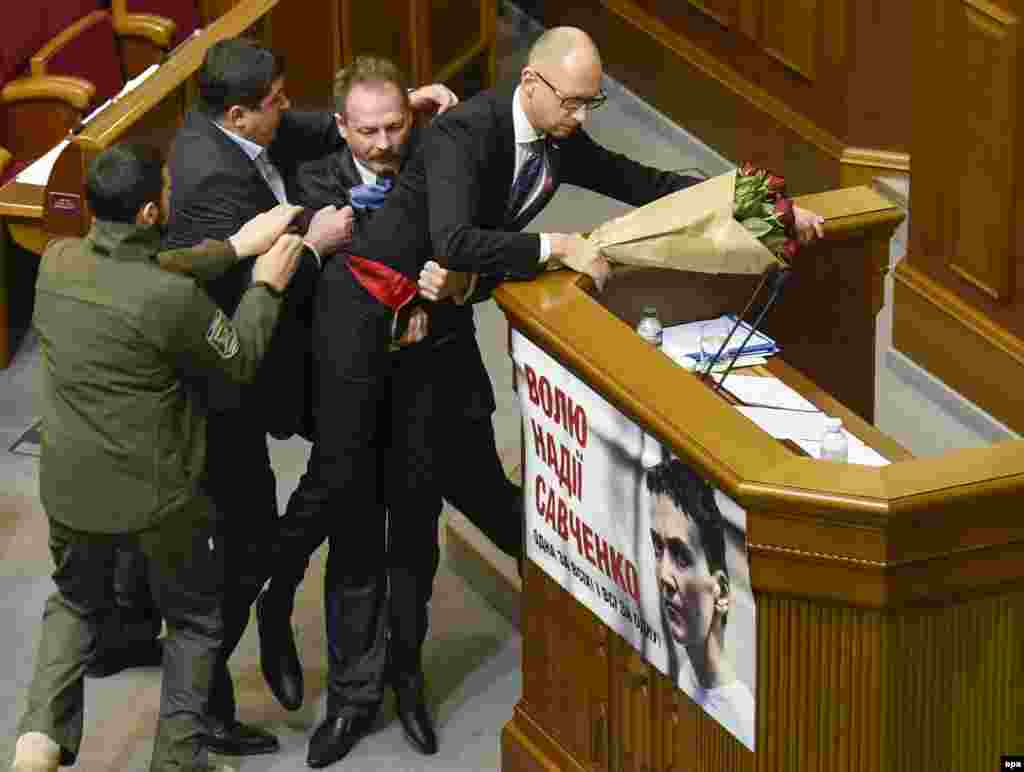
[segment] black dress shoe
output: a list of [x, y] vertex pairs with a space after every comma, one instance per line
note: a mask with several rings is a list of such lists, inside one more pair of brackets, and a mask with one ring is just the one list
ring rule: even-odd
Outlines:
[[396, 696], [396, 711], [407, 738], [419, 751], [426, 755], [432, 755], [438, 753], [438, 743], [435, 729], [426, 704], [423, 673], [420, 672], [412, 676], [393, 677], [392, 683]]
[[310, 740], [307, 759], [307, 764], [313, 768], [325, 767], [345, 757], [360, 739], [368, 733], [372, 727], [376, 716], [376, 711], [329, 716], [318, 726]]
[[142, 644], [138, 644], [129, 648], [109, 650], [94, 659], [86, 669], [85, 675], [94, 678], [101, 678], [116, 674], [125, 669], [140, 667], [157, 667], [161, 665], [163, 650], [161, 641], [155, 640]]
[[222, 755], [239, 756], [257, 755], [277, 752], [280, 747], [277, 738], [264, 730], [235, 721], [228, 723], [216, 721], [207, 718], [206, 732], [203, 739], [204, 746], [209, 750]]
[[257, 601], [257, 619], [260, 642], [260, 656], [261, 670], [272, 693], [282, 706], [291, 711], [299, 709], [303, 702], [303, 674], [291, 626], [291, 612], [293, 604], [293, 596], [282, 599], [268, 589], [261, 594]]

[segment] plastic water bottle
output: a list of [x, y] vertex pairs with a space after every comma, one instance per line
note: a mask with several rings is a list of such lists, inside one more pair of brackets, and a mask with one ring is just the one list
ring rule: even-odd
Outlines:
[[841, 418], [825, 416], [825, 428], [822, 438], [820, 459], [843, 462], [848, 462], [848, 443], [842, 427], [842, 422]]
[[657, 348], [661, 348], [663, 337], [663, 327], [657, 315], [657, 309], [653, 306], [645, 306], [642, 310], [643, 315], [637, 326], [637, 332], [640, 336], [644, 340]]

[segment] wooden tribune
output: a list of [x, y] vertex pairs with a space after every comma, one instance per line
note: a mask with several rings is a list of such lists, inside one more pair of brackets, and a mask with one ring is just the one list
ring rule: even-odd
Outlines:
[[[1024, 617], [1024, 523], [1018, 513], [1024, 482], [1024, 458], [1019, 441], [915, 460], [866, 424], [846, 414], [852, 431], [896, 462], [884, 468], [834, 464], [803, 457], [770, 438], [688, 373], [645, 345], [627, 324], [645, 300], [643, 285], [616, 289], [617, 278], [597, 297], [580, 275], [558, 272], [532, 282], [503, 284], [495, 294], [511, 323], [746, 509], [751, 577], [757, 601], [757, 753], [751, 754], [531, 562], [526, 567], [522, 598], [523, 694], [502, 736], [503, 770], [514, 772], [538, 770], [741, 770], [900, 771], [909, 769], [990, 770], [1004, 753], [1024, 752], [1024, 652], [1014, 631]], [[821, 194], [817, 208], [848, 212], [842, 219], [829, 218], [818, 256], [825, 259], [831, 248], [871, 242], [860, 228], [893, 228], [900, 217], [892, 210], [854, 213], [862, 188]], [[804, 373], [814, 379], [836, 383], [836, 360], [807, 363]], [[724, 307], [687, 311], [663, 305], [672, 322]], [[806, 392], [811, 384], [779, 362], [779, 373]], [[710, 288], [716, 280], [691, 274], [691, 281]], [[838, 408], [821, 392], [816, 397], [828, 411]]]

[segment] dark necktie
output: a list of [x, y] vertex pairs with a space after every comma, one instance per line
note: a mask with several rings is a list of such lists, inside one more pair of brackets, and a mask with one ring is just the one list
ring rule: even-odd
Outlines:
[[544, 156], [545, 140], [541, 138], [530, 143], [530, 154], [522, 165], [511, 189], [507, 210], [507, 221], [514, 221], [521, 212], [544, 169]]

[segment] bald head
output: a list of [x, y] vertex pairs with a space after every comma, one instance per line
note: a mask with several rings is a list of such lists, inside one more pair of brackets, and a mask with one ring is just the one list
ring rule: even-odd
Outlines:
[[543, 33], [531, 48], [528, 59], [528, 66], [542, 69], [553, 68], [560, 68], [576, 70], [597, 68], [599, 72], [602, 67], [599, 51], [590, 36], [581, 29], [573, 27], [555, 27]]
[[602, 64], [598, 50], [592, 39], [582, 30], [572, 27], [555, 27], [543, 33], [530, 50], [527, 65], [523, 68], [520, 85], [520, 102], [530, 122], [537, 130], [556, 137], [566, 137], [576, 131], [587, 117], [590, 110], [605, 99], [601, 90]]

